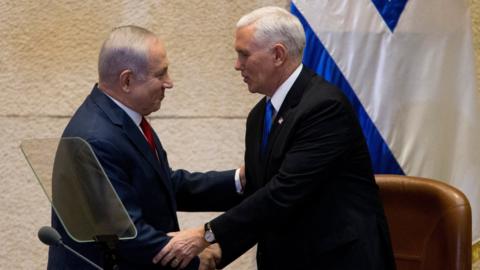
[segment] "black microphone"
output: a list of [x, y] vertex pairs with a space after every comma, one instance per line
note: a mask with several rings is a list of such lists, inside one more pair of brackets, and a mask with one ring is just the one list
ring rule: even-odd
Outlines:
[[44, 226], [38, 231], [38, 236], [40, 240], [40, 241], [49, 246], [56, 246], [62, 243], [60, 234], [53, 228], [52, 227]]
[[104, 269], [100, 267], [87, 258], [82, 255], [63, 243], [60, 234], [54, 228], [46, 226], [43, 226], [38, 232], [38, 237], [40, 241], [49, 246], [62, 246], [91, 265], [93, 267], [100, 270]]

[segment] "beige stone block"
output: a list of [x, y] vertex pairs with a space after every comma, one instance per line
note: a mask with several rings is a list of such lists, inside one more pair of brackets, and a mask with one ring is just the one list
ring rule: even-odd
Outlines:
[[42, 226], [50, 224], [50, 209], [48, 201], [23, 155], [19, 147], [22, 139], [45, 137], [59, 137], [67, 119], [59, 118], [4, 117], [0, 117], [0, 150], [2, 162], [0, 166], [0, 176], [2, 180], [0, 187], [0, 212], [2, 217], [0, 221], [0, 238], [3, 242], [0, 246], [0, 269], [46, 269], [47, 247], [37, 240], [37, 230]]
[[165, 41], [171, 64], [170, 70], [176, 86], [167, 96], [170, 102], [165, 105], [161, 115], [243, 116], [257, 97], [246, 95], [246, 88], [239, 75], [233, 68], [235, 57], [233, 46], [233, 35], [236, 21], [245, 13], [257, 7], [265, 5], [284, 5], [288, 2], [284, 0], [258, 1], [186, 1], [65, 1], [24, 1], [8, 1], [0, 6], [0, 48], [0, 81], [5, 87], [0, 93], [1, 106], [0, 115], [21, 115], [25, 116], [40, 115], [70, 115], [83, 99], [97, 80], [97, 57], [101, 43], [112, 28], [119, 25], [134, 24], [146, 27], [160, 35]]
[[174, 118], [170, 119], [158, 118], [153, 118], [151, 121], [152, 126], [160, 138], [164, 147], [167, 151], [170, 164], [172, 168], [182, 168], [190, 170], [206, 171], [207, 170], [222, 170], [236, 168], [243, 163], [244, 153], [245, 119], [204, 118], [198, 119], [194, 119]]

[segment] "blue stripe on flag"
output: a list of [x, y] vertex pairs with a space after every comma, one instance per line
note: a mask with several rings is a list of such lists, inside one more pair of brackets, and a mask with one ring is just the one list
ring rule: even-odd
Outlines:
[[291, 12], [299, 18], [305, 30], [306, 36], [306, 47], [304, 52], [303, 63], [308, 67], [314, 70], [328, 81], [334, 84], [344, 92], [352, 104], [356, 112], [363, 131], [366, 138], [374, 169], [374, 173], [404, 174], [404, 173], [377, 129], [360, 102], [355, 93], [330, 55], [296, 6], [292, 2], [291, 7]]
[[391, 32], [393, 32], [398, 22], [408, 0], [372, 0], [372, 1], [382, 17], [389, 28]]

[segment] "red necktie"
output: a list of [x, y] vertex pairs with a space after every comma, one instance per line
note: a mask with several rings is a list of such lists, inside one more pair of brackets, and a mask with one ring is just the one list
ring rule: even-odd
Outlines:
[[153, 133], [153, 129], [144, 117], [142, 117], [142, 122], [141, 120], [140, 126], [144, 134], [149, 145], [151, 150], [157, 158], [158, 159], [155, 143]]

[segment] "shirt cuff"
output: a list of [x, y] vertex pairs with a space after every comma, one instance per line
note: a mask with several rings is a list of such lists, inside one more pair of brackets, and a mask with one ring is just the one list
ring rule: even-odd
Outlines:
[[238, 168], [237, 170], [236, 168], [235, 174], [235, 178], [234, 176], [236, 190], [238, 194], [243, 194], [243, 190], [240, 179], [240, 168]]

